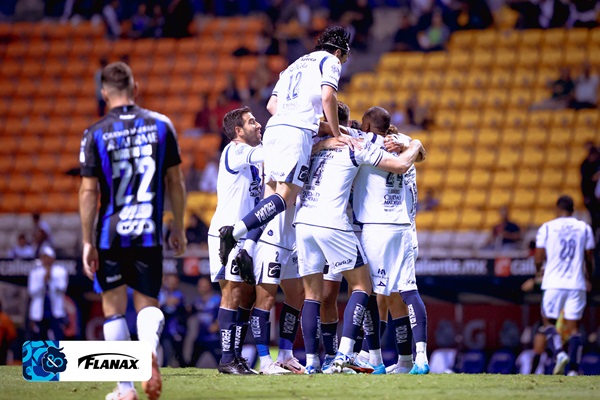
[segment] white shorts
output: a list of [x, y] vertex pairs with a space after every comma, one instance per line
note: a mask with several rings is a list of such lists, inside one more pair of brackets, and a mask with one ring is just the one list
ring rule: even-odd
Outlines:
[[263, 139], [263, 144], [265, 157], [264, 164], [266, 181], [287, 182], [302, 187], [308, 179], [311, 152], [313, 143], [312, 138], [313, 133], [311, 130], [282, 125], [275, 126], [266, 128]]
[[543, 294], [542, 307], [542, 315], [550, 319], [558, 319], [561, 311], [564, 310], [564, 318], [567, 320], [581, 320], [586, 304], [586, 292], [583, 290], [557, 289], [546, 289]]
[[245, 239], [240, 239], [230, 254], [227, 266], [222, 266], [219, 255], [220, 241], [219, 236], [213, 236], [209, 235], [208, 240], [209, 256], [211, 280], [213, 283], [223, 280], [235, 282], [243, 282], [240, 276], [239, 268], [234, 264], [232, 262], [235, 257], [243, 246]]
[[362, 266], [367, 263], [364, 253], [358, 240], [353, 231], [344, 231], [302, 224], [296, 224], [297, 249], [298, 253], [299, 272], [302, 277], [318, 273], [323, 273], [325, 262], [329, 263], [329, 271], [334, 274], [341, 273]]
[[[323, 279], [327, 281], [342, 282], [343, 278], [343, 274], [340, 272], [335, 273], [330, 269], [328, 264], [326, 262], [326, 264], [324, 268], [324, 274]], [[355, 229], [354, 232], [360, 244], [361, 236], [361, 231]]]
[[282, 280], [291, 279], [300, 277], [298, 269], [298, 259], [295, 251], [291, 251], [287, 249], [267, 243], [263, 241], [259, 241], [254, 252], [254, 272], [257, 284], [265, 283], [279, 285]]
[[387, 296], [395, 292], [403, 292], [417, 290], [415, 271], [415, 263], [412, 231], [410, 226], [377, 225], [365, 224], [363, 227], [361, 243], [369, 261], [370, 272], [374, 292]]

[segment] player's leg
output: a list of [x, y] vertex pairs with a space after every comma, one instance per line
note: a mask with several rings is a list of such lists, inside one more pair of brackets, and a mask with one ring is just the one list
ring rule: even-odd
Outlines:
[[[305, 369], [293, 354], [293, 346], [300, 323], [300, 310], [302, 307], [304, 299], [304, 289], [302, 279], [295, 276], [289, 280], [282, 277], [280, 285], [284, 294], [284, 304], [281, 311], [279, 321], [279, 350], [277, 360], [278, 365], [287, 370], [297, 374], [305, 374]], [[297, 272], [297, 261], [294, 268]]]
[[543, 321], [541, 325], [537, 327], [536, 332], [533, 339], [533, 350], [534, 354], [531, 367], [530, 374], [535, 374], [537, 370], [541, 360], [542, 355], [546, 352], [547, 342], [545, 332], [545, 327], [546, 323]]
[[242, 355], [242, 351], [249, 326], [251, 313], [256, 297], [256, 292], [255, 287], [241, 282], [240, 291], [240, 298], [237, 312], [234, 336], [234, 354], [238, 364], [245, 374], [258, 374], [255, 370], [251, 369], [246, 360]]
[[544, 331], [547, 341], [547, 346], [550, 357], [555, 361], [555, 366], [553, 370], [553, 375], [563, 375], [566, 367], [570, 360], [566, 352], [563, 351], [563, 346], [562, 339], [556, 329], [556, 323], [564, 306], [567, 296], [567, 292], [559, 289], [548, 289], [544, 291], [542, 302], [542, 315], [545, 319]]
[[582, 354], [583, 346], [581, 335], [579, 329], [580, 321], [583, 315], [586, 303], [586, 292], [582, 291], [570, 290], [565, 304], [564, 313], [564, 330], [570, 334], [568, 341], [568, 355], [570, 360], [569, 367], [569, 375], [577, 375]]
[[395, 292], [385, 299], [392, 319], [392, 323], [394, 331], [395, 341], [398, 353], [398, 361], [389, 372], [392, 373], [409, 373], [413, 366], [412, 341], [412, 332], [408, 315], [408, 309], [405, 303], [403, 302], [399, 292]]
[[322, 368], [323, 373], [332, 373], [333, 362], [338, 349], [338, 337], [337, 332], [339, 316], [337, 302], [340, 289], [342, 276], [332, 276], [333, 274], [326, 273], [324, 277], [323, 294], [323, 300], [321, 306], [321, 320], [322, 336], [325, 353], [325, 357]]

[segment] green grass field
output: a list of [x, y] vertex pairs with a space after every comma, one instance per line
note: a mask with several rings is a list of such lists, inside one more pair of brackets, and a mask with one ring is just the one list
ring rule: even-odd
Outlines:
[[[183, 369], [163, 368], [164, 383], [162, 399], [167, 400], [200, 399], [360, 399], [370, 400], [397, 399], [445, 399], [488, 399], [600, 399], [600, 376], [574, 377], [507, 375], [430, 375], [424, 376], [392, 375], [382, 376], [360, 375], [229, 376], [217, 374], [216, 370], [187, 368]], [[21, 400], [37, 399], [48, 400], [102, 399], [114, 387], [114, 383], [67, 382], [33, 383], [24, 381], [21, 375], [21, 367], [0, 367], [0, 399]], [[136, 384], [138, 393], [142, 393], [140, 385]]]

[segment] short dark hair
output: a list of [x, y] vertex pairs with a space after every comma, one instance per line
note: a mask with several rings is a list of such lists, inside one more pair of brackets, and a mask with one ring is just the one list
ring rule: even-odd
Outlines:
[[109, 64], [102, 69], [101, 80], [102, 87], [108, 87], [120, 91], [128, 91], [130, 95], [133, 91], [134, 85], [134, 77], [131, 68], [125, 63], [120, 61]]
[[361, 123], [359, 121], [355, 120], [351, 120], [349, 126], [354, 129], [361, 129]]
[[235, 109], [230, 111], [226, 113], [223, 119], [223, 128], [224, 132], [228, 139], [233, 140], [237, 136], [235, 131], [235, 127], [243, 127], [244, 123], [243, 116], [244, 114], [252, 112], [250, 108], [246, 106]]
[[318, 37], [316, 46], [315, 47], [315, 51], [326, 51], [332, 54], [338, 49], [342, 50], [343, 53], [348, 53], [350, 50], [349, 42], [350, 44], [350, 35], [349, 31], [344, 28], [340, 26], [333, 26], [328, 28]]
[[350, 110], [348, 106], [344, 103], [340, 101], [338, 101], [338, 115], [339, 125], [344, 126], [348, 126], [349, 119], [350, 115]]
[[573, 198], [567, 195], [563, 195], [558, 198], [556, 205], [559, 209], [572, 213], [574, 212], [574, 203]]
[[373, 127], [377, 130], [382, 133], [387, 133], [388, 129], [390, 128], [391, 120], [390, 116], [387, 110], [381, 107], [376, 106], [370, 108], [365, 112], [364, 117], [369, 118]]

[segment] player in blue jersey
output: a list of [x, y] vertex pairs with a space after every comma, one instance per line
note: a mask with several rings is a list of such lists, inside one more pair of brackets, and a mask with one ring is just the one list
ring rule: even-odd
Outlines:
[[[102, 291], [102, 305], [106, 321], [103, 328], [105, 340], [130, 340], [130, 335], [125, 316], [127, 304], [127, 285], [134, 290], [134, 302], [137, 313], [137, 327], [139, 339], [150, 342], [154, 351], [152, 359], [152, 378], [142, 384], [149, 399], [159, 399], [163, 387], [156, 357], [156, 351], [165, 317], [158, 307], [158, 295], [162, 280], [163, 246], [162, 229], [163, 207], [165, 196], [169, 197], [174, 217], [169, 243], [178, 257], [185, 252], [187, 242], [184, 234], [183, 217], [185, 206], [185, 188], [183, 175], [180, 168], [181, 159], [175, 130], [169, 118], [159, 113], [141, 108], [134, 101], [137, 90], [132, 71], [125, 63], [117, 62], [104, 67], [101, 74], [102, 92], [110, 111], [100, 120], [85, 131], [81, 142], [80, 159], [82, 180], [79, 195], [82, 230], [84, 272], [91, 279], [95, 278]], [[119, 382], [117, 388], [106, 398], [132, 400], [138, 397], [132, 382]], [[98, 220], [94, 233], [94, 223], [97, 216]], [[100, 210], [96, 207], [100, 199]]]

